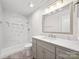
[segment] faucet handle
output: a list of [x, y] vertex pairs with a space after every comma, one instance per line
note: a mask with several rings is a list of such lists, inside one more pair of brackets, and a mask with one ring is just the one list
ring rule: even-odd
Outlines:
[[48, 37], [52, 37], [55, 38], [56, 36], [57, 35], [49, 34]]
[[51, 37], [51, 34], [49, 34], [48, 37]]
[[56, 38], [56, 35], [54, 35], [54, 38]]

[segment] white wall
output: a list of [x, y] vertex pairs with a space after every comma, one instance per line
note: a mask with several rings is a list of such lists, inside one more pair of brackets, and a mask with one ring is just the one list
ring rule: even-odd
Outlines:
[[32, 20], [32, 35], [38, 35], [42, 33], [42, 12], [43, 11], [39, 10], [37, 11], [33, 14], [31, 18]]
[[2, 17], [2, 7], [0, 2], [0, 51], [2, 47], [2, 23], [1, 25]]

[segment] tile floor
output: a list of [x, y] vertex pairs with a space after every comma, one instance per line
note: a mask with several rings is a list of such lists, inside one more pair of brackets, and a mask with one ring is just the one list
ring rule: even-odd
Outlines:
[[27, 56], [25, 51], [27, 50], [22, 50], [24, 51], [20, 51], [11, 55], [1, 59], [33, 59], [32, 56], [33, 55]]

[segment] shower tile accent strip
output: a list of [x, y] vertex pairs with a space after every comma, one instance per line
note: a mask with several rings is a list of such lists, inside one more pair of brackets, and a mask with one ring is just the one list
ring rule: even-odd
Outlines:
[[22, 50], [24, 51], [20, 51], [11, 55], [1, 59], [32, 59], [33, 58], [31, 54], [31, 56], [27, 56], [26, 54], [26, 50]]

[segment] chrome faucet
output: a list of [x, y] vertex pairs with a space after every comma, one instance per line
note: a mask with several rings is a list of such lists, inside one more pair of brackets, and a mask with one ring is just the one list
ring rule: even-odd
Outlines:
[[49, 34], [48, 38], [49, 37], [55, 38], [56, 36], [57, 35]]
[[56, 35], [53, 35], [53, 38], [56, 38]]

